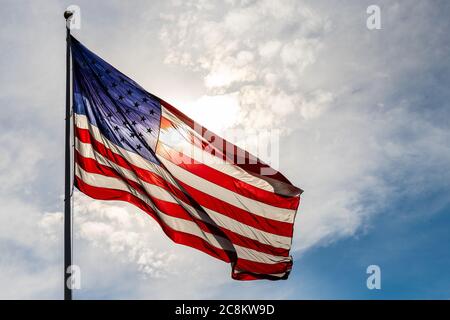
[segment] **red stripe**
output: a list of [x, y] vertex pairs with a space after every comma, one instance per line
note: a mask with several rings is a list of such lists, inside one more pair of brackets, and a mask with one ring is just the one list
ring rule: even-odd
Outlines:
[[[176, 243], [185, 245], [199, 250], [226, 262], [234, 262], [234, 268], [238, 268], [242, 270], [250, 270], [259, 273], [282, 273], [290, 269], [290, 263], [282, 263], [271, 265], [249, 261], [241, 258], [237, 258], [235, 253], [214, 247], [206, 241], [198, 237], [191, 234], [175, 230], [166, 225], [150, 207], [144, 202], [130, 193], [118, 190], [95, 187], [85, 183], [77, 175], [75, 178], [75, 185], [80, 191], [95, 199], [102, 200], [112, 200], [129, 202], [135, 205], [144, 211], [156, 220], [160, 225], [166, 235]], [[244, 279], [241, 273], [240, 279], [239, 276], [233, 277], [239, 280], [250, 280], [252, 279]], [[260, 279], [256, 277], [253, 279]]]
[[103, 165], [90, 158], [85, 158], [76, 151], [76, 161], [82, 169], [88, 172], [103, 175], [121, 180], [128, 184], [142, 195], [148, 197], [154, 204], [160, 210], [171, 216], [194, 222], [204, 231], [229, 239], [234, 244], [245, 247], [265, 253], [280, 256], [289, 256], [289, 250], [274, 247], [257, 241], [216, 225], [206, 214], [203, 215], [209, 218], [207, 222], [192, 216], [183, 207], [178, 204], [162, 200], [154, 197], [146, 192], [142, 186], [135, 182], [122, 176], [112, 168]]
[[[176, 151], [165, 145], [161, 142], [158, 143], [157, 154], [162, 156], [188, 171], [225, 188], [236, 193], [255, 200], [269, 204], [276, 207], [288, 209], [297, 210], [299, 203], [299, 197], [287, 197], [281, 196], [269, 191], [258, 188], [252, 185], [233, 177], [202, 163], [199, 163], [185, 154]], [[228, 166], [233, 164], [224, 164]]]
[[[194, 121], [176, 108], [160, 98], [158, 98], [163, 107], [164, 107], [182, 121], [189, 127], [194, 130], [203, 137], [207, 137], [209, 141], [207, 142], [219, 150], [225, 150], [226, 155], [218, 154], [219, 158], [228, 159], [232, 161], [236, 165], [247, 171], [260, 175], [262, 168], [268, 168], [269, 166], [250, 153], [227, 141], [216, 134], [210, 131]], [[275, 174], [271, 175], [271, 178], [287, 184], [293, 186], [290, 181], [279, 172], [274, 169]], [[237, 155], [244, 155], [244, 159], [237, 160]], [[228, 146], [232, 146], [234, 150], [228, 151]], [[256, 159], [256, 164], [252, 163], [253, 160]]]
[[166, 225], [150, 207], [142, 200], [129, 193], [119, 190], [100, 188], [89, 185], [84, 182], [77, 176], [75, 178], [75, 185], [80, 191], [95, 199], [102, 200], [117, 200], [131, 203], [143, 210], [157, 221], [166, 235], [176, 243], [185, 245], [197, 249], [223, 261], [228, 262], [235, 261], [236, 259], [235, 253], [216, 248], [204, 240], [194, 235], [187, 233], [175, 230]]
[[214, 247], [206, 241], [198, 237], [191, 234], [175, 230], [166, 225], [158, 216], [144, 201], [125, 191], [104, 188], [94, 187], [84, 182], [79, 177], [75, 176], [75, 185], [80, 191], [93, 198], [101, 200], [115, 200], [128, 202], [137, 206], [155, 219], [169, 238], [171, 238], [174, 242], [195, 248], [204, 252], [214, 257], [227, 262], [234, 262], [234, 267], [244, 271], [249, 269], [249, 275], [253, 272], [260, 273], [283, 273], [290, 269], [291, 263], [287, 263], [267, 264], [250, 261], [236, 257], [235, 253]]
[[293, 231], [293, 224], [260, 217], [247, 211], [228, 203], [208, 194], [198, 190], [179, 180], [178, 182], [193, 198], [197, 202], [204, 207], [215, 211], [242, 223], [263, 231], [281, 236], [292, 237]]
[[272, 274], [285, 273], [291, 270], [292, 266], [292, 261], [288, 262], [284, 262], [272, 264], [268, 264], [251, 261], [245, 259], [239, 258], [233, 267], [245, 271], [250, 271], [249, 273], [254, 274], [252, 275], [259, 274]]
[[139, 184], [134, 181], [121, 176], [112, 168], [99, 163], [93, 159], [84, 157], [75, 149], [74, 155], [76, 163], [84, 170], [88, 172], [102, 175], [112, 177], [117, 177], [121, 180], [127, 183], [132, 188], [142, 194], [146, 193], [145, 189]]
[[[203, 206], [241, 222], [261, 230], [283, 236], [291, 237], [293, 233], [293, 224], [287, 223], [265, 218], [239, 208], [220, 200], [205, 193], [199, 191], [185, 184], [178, 181], [190, 194], [199, 204]], [[146, 170], [130, 164], [126, 159], [107, 148], [101, 143], [94, 139], [88, 130], [76, 127], [76, 135], [81, 142], [91, 144], [96, 151], [109, 160], [131, 171], [135, 172], [138, 177], [144, 181], [161, 187], [174, 194], [180, 199], [187, 203], [191, 203], [180, 190], [159, 176]]]
[[274, 276], [270, 274], [259, 274], [241, 270], [237, 271], [237, 269], [233, 268], [231, 277], [236, 280], [246, 281], [253, 280], [259, 280], [263, 279], [268, 280], [285, 280], [287, 279], [290, 272], [290, 270], [287, 270], [279, 276]]
[[135, 173], [139, 179], [148, 183], [156, 185], [163, 188], [169, 192], [173, 193], [180, 199], [186, 202], [190, 202], [189, 201], [182, 191], [171, 183], [163, 178], [157, 174], [148, 170], [144, 169], [134, 165], [120, 155], [112, 151], [103, 144], [95, 139], [88, 130], [76, 127], [75, 133], [77, 137], [80, 141], [84, 143], [91, 144], [95, 151], [96, 151], [108, 160], [122, 167]]

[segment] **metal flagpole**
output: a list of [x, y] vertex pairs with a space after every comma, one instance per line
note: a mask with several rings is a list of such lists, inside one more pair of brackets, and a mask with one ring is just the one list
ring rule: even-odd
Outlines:
[[71, 103], [70, 86], [71, 84], [70, 73], [70, 18], [72, 17], [73, 13], [69, 11], [64, 11], [64, 17], [66, 20], [66, 77], [66, 104], [65, 127], [65, 186], [64, 209], [64, 300], [72, 300], [72, 289], [68, 282], [70, 281], [70, 274], [69, 269], [72, 264], [72, 246], [71, 241], [72, 237], [71, 230], [72, 215], [71, 210], [71, 144], [70, 135], [71, 121], [70, 123], [71, 115], [71, 109], [70, 105]]

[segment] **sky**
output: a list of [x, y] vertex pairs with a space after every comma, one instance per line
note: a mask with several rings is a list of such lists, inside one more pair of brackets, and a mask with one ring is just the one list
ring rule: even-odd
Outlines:
[[[65, 32], [63, 14], [66, 7], [76, 3], [81, 9], [81, 29], [72, 32], [82, 43], [148, 90], [174, 105], [210, 129], [223, 133], [230, 129], [280, 131], [280, 169], [293, 184], [305, 190], [296, 220], [292, 251], [295, 266], [287, 281], [238, 282], [230, 279], [230, 266], [190, 248], [173, 244], [149, 217], [132, 206], [123, 203], [95, 201], [74, 191], [74, 261], [81, 269], [81, 289], [74, 292], [75, 299], [450, 299], [450, 143], [450, 89], [450, 37], [450, 1], [317, 0], [275, 1], [234, 0], [220, 1], [124, 1], [0, 0], [2, 28], [0, 32], [0, 141], [3, 149], [0, 160], [0, 299], [61, 299], [63, 295], [63, 237], [65, 58]], [[368, 5], [377, 4], [381, 10], [381, 30], [369, 30], [366, 25]], [[379, 265], [381, 272], [381, 290], [369, 290], [366, 285], [369, 265]]]

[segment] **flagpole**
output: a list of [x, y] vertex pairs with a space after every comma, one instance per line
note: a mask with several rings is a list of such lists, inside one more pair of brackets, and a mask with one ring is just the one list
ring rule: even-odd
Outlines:
[[64, 11], [64, 17], [66, 20], [66, 103], [65, 126], [65, 186], [64, 209], [64, 300], [72, 300], [72, 290], [68, 283], [70, 276], [69, 269], [72, 264], [72, 246], [71, 242], [72, 236], [71, 231], [71, 220], [72, 216], [71, 209], [71, 144], [70, 135], [71, 121], [70, 123], [71, 115], [71, 110], [70, 106], [71, 102], [70, 87], [71, 82], [70, 75], [70, 18], [72, 17], [73, 13], [69, 11]]

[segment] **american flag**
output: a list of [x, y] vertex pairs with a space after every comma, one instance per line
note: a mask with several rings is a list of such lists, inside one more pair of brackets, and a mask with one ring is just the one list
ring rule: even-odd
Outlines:
[[150, 93], [89, 50], [72, 36], [71, 41], [73, 80], [73, 96], [75, 152], [74, 160], [75, 186], [82, 192], [95, 199], [126, 201], [138, 207], [157, 221], [166, 235], [175, 242], [195, 248], [232, 265], [232, 279], [243, 280], [270, 279], [286, 279], [292, 267], [290, 252], [293, 234], [293, 226], [302, 191], [293, 185], [280, 173], [274, 170], [271, 175], [263, 175], [262, 170], [272, 169], [250, 154], [202, 127], [170, 104]]

